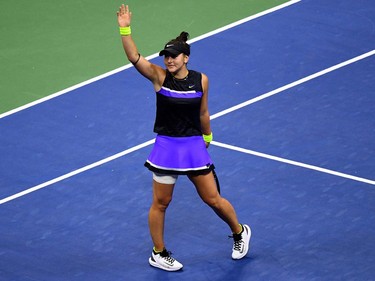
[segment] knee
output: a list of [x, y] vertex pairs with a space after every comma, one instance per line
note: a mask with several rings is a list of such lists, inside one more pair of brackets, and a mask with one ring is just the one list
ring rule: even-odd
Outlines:
[[165, 212], [165, 211], [168, 207], [172, 200], [172, 199], [171, 195], [169, 198], [169, 196], [167, 197], [159, 198], [155, 198], [153, 202], [152, 207], [155, 208], [160, 211]]
[[220, 196], [216, 196], [214, 197], [202, 198], [204, 202], [205, 203], [210, 207], [214, 209], [219, 209], [220, 207], [221, 198]]

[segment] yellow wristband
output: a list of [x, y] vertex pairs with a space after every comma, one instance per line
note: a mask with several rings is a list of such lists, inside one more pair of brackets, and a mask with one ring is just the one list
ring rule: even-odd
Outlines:
[[213, 136], [212, 132], [208, 135], [203, 134], [203, 138], [206, 143], [209, 143], [213, 140]]
[[131, 34], [131, 27], [129, 26], [125, 27], [119, 27], [121, 37], [122, 36], [127, 36]]

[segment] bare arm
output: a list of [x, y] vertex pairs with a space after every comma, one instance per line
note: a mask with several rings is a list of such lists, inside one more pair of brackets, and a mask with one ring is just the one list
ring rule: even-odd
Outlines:
[[[155, 90], [159, 90], [162, 84], [165, 77], [165, 70], [159, 66], [151, 63], [139, 54], [137, 47], [131, 35], [132, 34], [121, 36], [123, 47], [126, 55], [129, 61], [133, 63], [135, 67], [141, 74], [152, 82], [154, 86]], [[129, 9], [128, 5], [122, 4], [119, 9], [117, 13], [117, 18], [119, 27], [130, 27], [131, 23], [132, 13]]]
[[[206, 135], [210, 135], [211, 133], [210, 120], [210, 116], [208, 108], [208, 85], [209, 87], [208, 78], [205, 74], [202, 74], [202, 78], [203, 94], [201, 103], [200, 114], [200, 118], [202, 133]], [[206, 143], [207, 148], [209, 144], [210, 143]]]

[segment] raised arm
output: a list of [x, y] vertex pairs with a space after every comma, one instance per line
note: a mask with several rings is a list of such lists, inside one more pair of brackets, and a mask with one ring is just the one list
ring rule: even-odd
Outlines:
[[137, 47], [131, 35], [131, 23], [132, 13], [129, 9], [129, 6], [122, 4], [119, 9], [117, 13], [117, 18], [121, 36], [123, 47], [126, 55], [128, 59], [142, 75], [148, 79], [153, 83], [155, 90], [159, 90], [160, 89], [165, 77], [165, 70], [159, 66], [151, 63], [139, 54]]

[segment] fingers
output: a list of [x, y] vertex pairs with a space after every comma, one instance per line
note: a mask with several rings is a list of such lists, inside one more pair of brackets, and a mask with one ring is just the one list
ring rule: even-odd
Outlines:
[[132, 14], [130, 10], [128, 5], [126, 5], [122, 4], [117, 12], [117, 16], [118, 20], [120, 26], [129, 26], [130, 24]]
[[119, 8], [119, 11], [117, 13], [121, 15], [124, 14], [125, 8], [123, 3]]
[[130, 6], [122, 4], [119, 9], [118, 14], [122, 15], [127, 14], [131, 13], [130, 12], [129, 7]]

